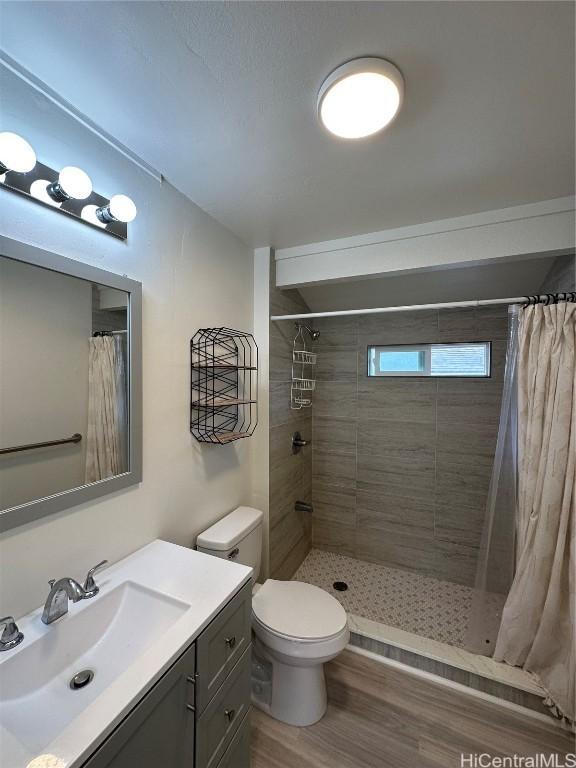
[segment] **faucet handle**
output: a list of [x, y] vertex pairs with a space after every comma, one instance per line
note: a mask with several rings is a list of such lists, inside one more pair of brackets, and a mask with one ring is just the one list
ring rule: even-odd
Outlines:
[[20, 644], [24, 638], [23, 633], [18, 628], [17, 624], [12, 616], [8, 616], [0, 619], [0, 626], [4, 626], [4, 629], [0, 638], [0, 652], [8, 650]]
[[99, 588], [96, 584], [93, 577], [95, 572], [102, 568], [102, 567], [108, 563], [108, 560], [103, 560], [88, 571], [84, 584], [85, 598], [89, 598], [93, 597], [98, 594]]

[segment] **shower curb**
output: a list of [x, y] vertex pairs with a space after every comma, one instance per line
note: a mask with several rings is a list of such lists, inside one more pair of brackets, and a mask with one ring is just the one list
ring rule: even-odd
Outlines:
[[545, 716], [551, 720], [555, 720], [550, 714], [549, 709], [544, 706], [542, 697], [508, 684], [496, 681], [478, 674], [470, 672], [445, 662], [430, 658], [422, 654], [407, 650], [398, 646], [352, 631], [350, 635], [349, 645], [353, 646], [390, 660], [459, 684], [480, 692], [536, 712]]

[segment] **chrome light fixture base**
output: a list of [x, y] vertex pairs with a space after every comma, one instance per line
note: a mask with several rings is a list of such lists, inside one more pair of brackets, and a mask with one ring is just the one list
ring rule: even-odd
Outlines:
[[107, 205], [96, 209], [95, 214], [99, 221], [105, 224], [119, 221], [110, 213], [109, 205]]
[[48, 185], [46, 189], [47, 193], [55, 202], [62, 203], [72, 199], [71, 196], [66, 193], [58, 181], [52, 183]]

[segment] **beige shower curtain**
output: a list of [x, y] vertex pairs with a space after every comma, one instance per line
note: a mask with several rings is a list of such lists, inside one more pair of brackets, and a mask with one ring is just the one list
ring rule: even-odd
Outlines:
[[550, 306], [540, 304], [524, 309], [520, 326], [518, 377], [518, 516], [516, 573], [504, 610], [494, 655], [495, 659], [521, 666], [535, 674], [549, 695], [548, 704], [556, 708], [557, 713], [573, 721], [575, 717], [575, 627], [576, 441], [576, 303], [561, 302]]
[[90, 339], [89, 362], [89, 392], [86, 466], [85, 479], [87, 483], [117, 475], [125, 471], [125, 453], [123, 449], [125, 424], [123, 418], [124, 393], [122, 389], [123, 375], [123, 363], [121, 349], [117, 339], [110, 336], [98, 336]]

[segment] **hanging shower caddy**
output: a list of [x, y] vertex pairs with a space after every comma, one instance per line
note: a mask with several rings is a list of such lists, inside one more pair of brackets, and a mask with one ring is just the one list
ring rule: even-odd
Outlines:
[[306, 348], [306, 342], [303, 324], [296, 323], [297, 332], [293, 341], [292, 369], [291, 392], [291, 409], [298, 410], [312, 405], [312, 393], [315, 389], [316, 381], [314, 376], [317, 354]]
[[200, 443], [224, 444], [251, 436], [257, 426], [258, 350], [252, 334], [227, 328], [198, 329], [191, 341], [191, 394], [190, 431]]

